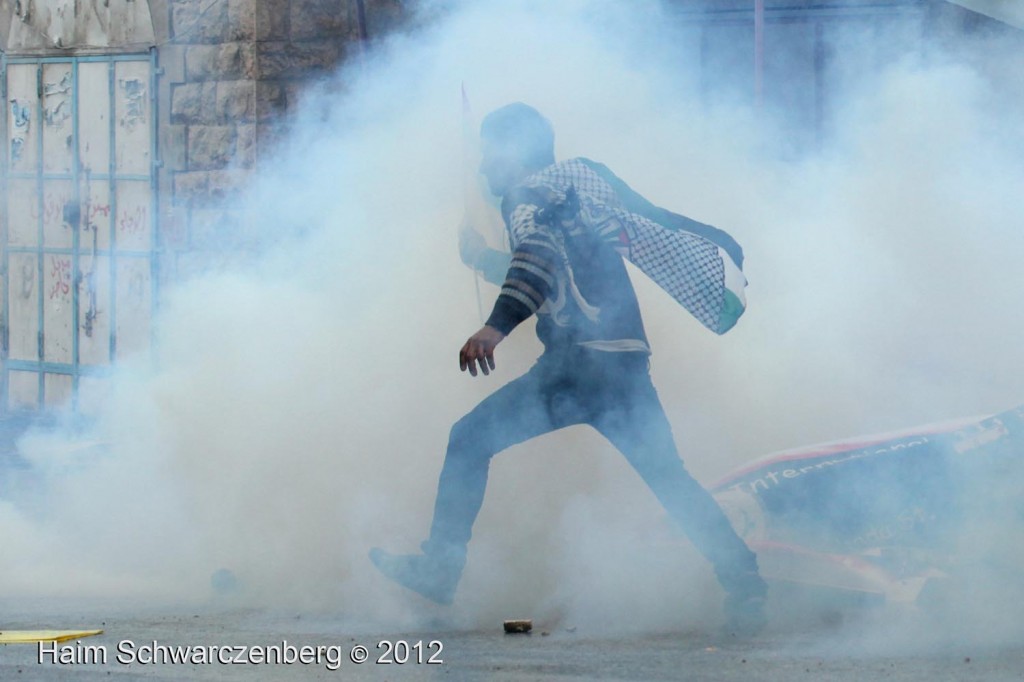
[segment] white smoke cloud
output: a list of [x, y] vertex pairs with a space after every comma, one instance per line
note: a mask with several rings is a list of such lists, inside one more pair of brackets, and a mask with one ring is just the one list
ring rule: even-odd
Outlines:
[[[603, 162], [657, 204], [729, 230], [746, 249], [750, 312], [722, 339], [707, 333], [664, 294], [634, 273], [654, 353], [652, 373], [690, 471], [707, 483], [739, 463], [777, 448], [1002, 409], [1020, 401], [1020, 318], [1012, 314], [1022, 282], [1020, 127], [1019, 103], [968, 60], [913, 58], [883, 66], [850, 83], [837, 102], [833, 133], [820, 151], [793, 159], [781, 123], [739, 105], [702, 105], [696, 66], [658, 3], [492, 2], [429, 8], [427, 29], [386, 40], [363, 62], [338, 73], [338, 81], [306, 94], [283, 145], [265, 159], [237, 206], [248, 231], [269, 245], [257, 260], [195, 277], [170, 291], [159, 322], [159, 365], [125, 367], [94, 435], [108, 444], [102, 453], [57, 460], [45, 453], [63, 441], [51, 434], [22, 442], [43, 491], [0, 506], [8, 544], [0, 565], [7, 593], [134, 591], [185, 600], [207, 595], [211, 571], [227, 566], [244, 583], [247, 602], [319, 607], [390, 620], [415, 617], [408, 596], [371, 572], [365, 553], [372, 544], [413, 552], [425, 534], [450, 425], [493, 389], [525, 370], [540, 350], [525, 325], [498, 348], [498, 375], [473, 380], [456, 369], [456, 351], [479, 324], [474, 279], [458, 260], [455, 231], [462, 216], [462, 131], [460, 85], [466, 85], [475, 116], [511, 101], [527, 101], [552, 119], [559, 158], [583, 155]], [[536, 612], [553, 623], [601, 623], [610, 628], [642, 629], [695, 624], [718, 605], [709, 571], [683, 537], [667, 533], [660, 508], [615, 450], [587, 429], [573, 428], [512, 449], [494, 459], [485, 507], [476, 528], [458, 612], [469, 624]], [[483, 284], [485, 309], [497, 291]]]

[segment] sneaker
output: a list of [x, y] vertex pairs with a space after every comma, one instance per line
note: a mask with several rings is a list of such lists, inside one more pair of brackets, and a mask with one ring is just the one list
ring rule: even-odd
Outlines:
[[455, 552], [409, 555], [393, 555], [377, 547], [370, 550], [370, 559], [375, 566], [384, 576], [438, 604], [447, 605], [451, 604], [466, 560], [464, 552]]
[[756, 570], [719, 574], [719, 580], [728, 593], [724, 605], [726, 621], [723, 631], [726, 635], [745, 637], [756, 635], [766, 625], [765, 608], [767, 585]]
[[723, 635], [738, 637], [751, 637], [756, 635], [765, 627], [767, 620], [765, 614], [765, 596], [760, 594], [752, 595], [735, 595], [731, 594], [726, 597], [724, 608], [726, 619], [723, 629]]

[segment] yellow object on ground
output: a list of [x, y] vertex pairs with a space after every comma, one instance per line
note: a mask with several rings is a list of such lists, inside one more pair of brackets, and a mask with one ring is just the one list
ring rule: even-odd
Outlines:
[[0, 644], [27, 643], [52, 642], [61, 642], [101, 634], [104, 630], [99, 629], [95, 630], [0, 630]]

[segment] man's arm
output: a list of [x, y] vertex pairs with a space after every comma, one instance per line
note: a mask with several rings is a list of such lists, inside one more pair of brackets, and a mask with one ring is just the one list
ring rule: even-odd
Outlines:
[[657, 206], [636, 192], [617, 176], [605, 165], [585, 158], [578, 159], [608, 183], [617, 194], [627, 210], [640, 215], [671, 229], [681, 229], [705, 238], [719, 246], [726, 251], [738, 267], [742, 268], [744, 256], [741, 246], [727, 233], [719, 229]]
[[511, 259], [511, 254], [489, 247], [481, 234], [465, 223], [459, 231], [459, 246], [460, 256], [464, 264], [477, 271], [490, 283], [499, 286], [503, 284]]
[[536, 312], [556, 287], [557, 274], [561, 264], [561, 255], [547, 227], [538, 225], [535, 219], [538, 207], [535, 203], [519, 202], [509, 212], [509, 222], [514, 250], [501, 290], [491, 314], [486, 324], [505, 335]]
[[485, 326], [469, 339], [460, 352], [460, 369], [476, 377], [476, 365], [486, 375], [495, 368], [493, 350], [514, 328], [537, 312], [554, 289], [561, 258], [550, 233], [535, 221], [538, 205], [524, 201], [516, 201], [514, 195], [510, 200], [508, 218], [514, 249], [500, 293]]

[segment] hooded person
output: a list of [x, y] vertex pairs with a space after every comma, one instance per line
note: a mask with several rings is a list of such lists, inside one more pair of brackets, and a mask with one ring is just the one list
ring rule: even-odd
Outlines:
[[[482, 160], [480, 169], [494, 195], [499, 196], [512, 254], [489, 249], [480, 236], [464, 230], [460, 245], [462, 260], [502, 287], [485, 325], [468, 339], [459, 353], [460, 369], [475, 377], [495, 370], [494, 349], [519, 325], [533, 315], [544, 351], [529, 371], [493, 392], [452, 427], [439, 482], [430, 533], [419, 555], [394, 555], [374, 547], [370, 559], [385, 576], [440, 604], [451, 604], [465, 564], [472, 528], [483, 501], [491, 458], [514, 445], [570, 425], [589, 424], [610, 441], [626, 458], [668, 512], [712, 565], [726, 594], [727, 629], [736, 632], [756, 631], [762, 624], [766, 585], [759, 575], [756, 557], [737, 534], [713, 498], [687, 471], [677, 451], [671, 428], [649, 375], [650, 348], [623, 256], [638, 253], [637, 260], [689, 288], [676, 298], [719, 334], [733, 325], [739, 313], [725, 286], [719, 253], [732, 253], [729, 262], [743, 262], [740, 249], [726, 234], [651, 205], [600, 164], [581, 158], [555, 163], [553, 127], [538, 111], [518, 102], [491, 112], [481, 123]], [[661, 229], [657, 244], [673, 244], [671, 248], [627, 250]], [[706, 297], [690, 306], [692, 292], [706, 289], [717, 281], [710, 304]], [[672, 269], [665, 269], [665, 254], [673, 254]]]

